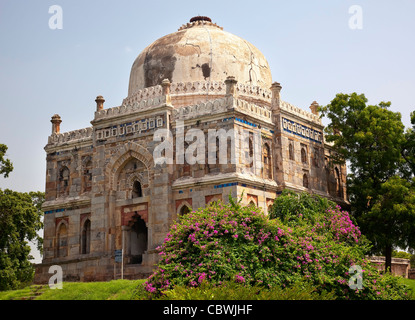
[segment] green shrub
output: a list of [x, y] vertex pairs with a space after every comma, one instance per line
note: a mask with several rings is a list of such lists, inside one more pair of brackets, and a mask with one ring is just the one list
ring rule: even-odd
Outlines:
[[392, 257], [397, 258], [409, 259], [410, 261], [410, 268], [415, 268], [415, 254], [402, 251], [399, 251], [393, 250], [392, 255]]
[[411, 259], [412, 254], [403, 251], [399, 251], [393, 250], [392, 255], [392, 257], [397, 258], [407, 259]]
[[[305, 194], [301, 195], [286, 192], [276, 199], [270, 219], [257, 208], [251, 207], [244, 207], [230, 198], [230, 204], [216, 203], [183, 216], [178, 222], [174, 223], [162, 246], [158, 248], [161, 259], [157, 269], [145, 284], [145, 288], [153, 297], [157, 297], [177, 287], [196, 288], [206, 281], [213, 285], [220, 285], [225, 282], [234, 282], [249, 287], [260, 287], [268, 289], [292, 287], [304, 279], [316, 287], [316, 293], [333, 292], [338, 299], [407, 299], [404, 285], [399, 284], [397, 278], [390, 275], [382, 275], [364, 258], [369, 249], [369, 244], [349, 217], [348, 213], [324, 199]], [[349, 286], [349, 268], [354, 265], [361, 266], [363, 274], [363, 288], [359, 290], [351, 290]]]

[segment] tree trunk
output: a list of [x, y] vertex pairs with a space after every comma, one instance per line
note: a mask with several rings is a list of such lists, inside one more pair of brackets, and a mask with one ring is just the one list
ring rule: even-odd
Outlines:
[[391, 272], [392, 266], [392, 246], [387, 246], [385, 249], [385, 272]]

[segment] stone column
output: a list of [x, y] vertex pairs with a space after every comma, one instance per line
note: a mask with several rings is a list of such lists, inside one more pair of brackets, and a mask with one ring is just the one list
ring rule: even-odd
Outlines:
[[105, 99], [104, 100], [103, 96], [97, 96], [96, 100], [95, 101], [97, 106], [96, 111], [100, 111], [104, 109], [104, 105]]
[[319, 116], [318, 107], [319, 109], [319, 104], [315, 101], [311, 104], [310, 108], [311, 112], [315, 115]]
[[225, 79], [226, 89], [226, 96], [232, 96], [236, 97], [237, 93], [236, 89], [236, 85], [238, 81], [232, 76], [228, 76], [226, 80]]
[[164, 79], [161, 84], [163, 91], [162, 95], [165, 97], [165, 103], [169, 105], [171, 105], [171, 97], [170, 92], [171, 84], [169, 80], [170, 79]]
[[52, 117], [51, 121], [52, 125], [52, 135], [55, 134], [59, 134], [60, 132], [60, 125], [62, 122], [61, 117], [57, 114], [56, 114]]
[[272, 97], [271, 107], [273, 111], [278, 109], [280, 108], [281, 100], [281, 91], [282, 87], [279, 82], [274, 82], [271, 87]]

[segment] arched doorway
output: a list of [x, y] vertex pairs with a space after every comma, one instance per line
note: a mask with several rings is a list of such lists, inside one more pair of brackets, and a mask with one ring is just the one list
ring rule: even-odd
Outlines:
[[133, 218], [131, 225], [130, 234], [130, 258], [131, 256], [130, 264], [141, 264], [143, 261], [143, 254], [147, 251], [148, 247], [148, 229], [144, 220], [138, 215]]
[[180, 216], [183, 216], [191, 212], [190, 211], [190, 210], [188, 206], [184, 205], [180, 210]]
[[68, 254], [68, 234], [67, 227], [65, 223], [61, 223], [58, 229], [57, 240], [57, 257], [61, 258], [62, 257], [66, 257]]

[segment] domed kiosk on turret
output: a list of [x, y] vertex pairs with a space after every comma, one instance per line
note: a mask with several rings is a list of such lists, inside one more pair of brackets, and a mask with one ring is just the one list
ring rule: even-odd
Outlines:
[[251, 43], [224, 30], [207, 17], [195, 17], [175, 32], [158, 39], [143, 50], [132, 65], [127, 96], [119, 106], [106, 107], [104, 96], [94, 94], [91, 100], [92, 126], [69, 132], [60, 132], [64, 125], [64, 117], [52, 116], [52, 132], [45, 147], [47, 166], [45, 183], [43, 262], [36, 267], [36, 283], [47, 283], [50, 278], [49, 267], [56, 264], [62, 267], [63, 281], [105, 281], [122, 278], [136, 279], [150, 276], [159, 258], [156, 248], [162, 244], [172, 224], [178, 217], [216, 201], [228, 201], [229, 194], [242, 200], [244, 205], [255, 204], [267, 215], [275, 198], [285, 189], [319, 194], [342, 204], [347, 203], [345, 184], [346, 166], [330, 166], [331, 146], [324, 141], [323, 128], [318, 112], [318, 103], [314, 101], [310, 107], [311, 113], [281, 100], [282, 85], [273, 81], [269, 65], [263, 54]]

